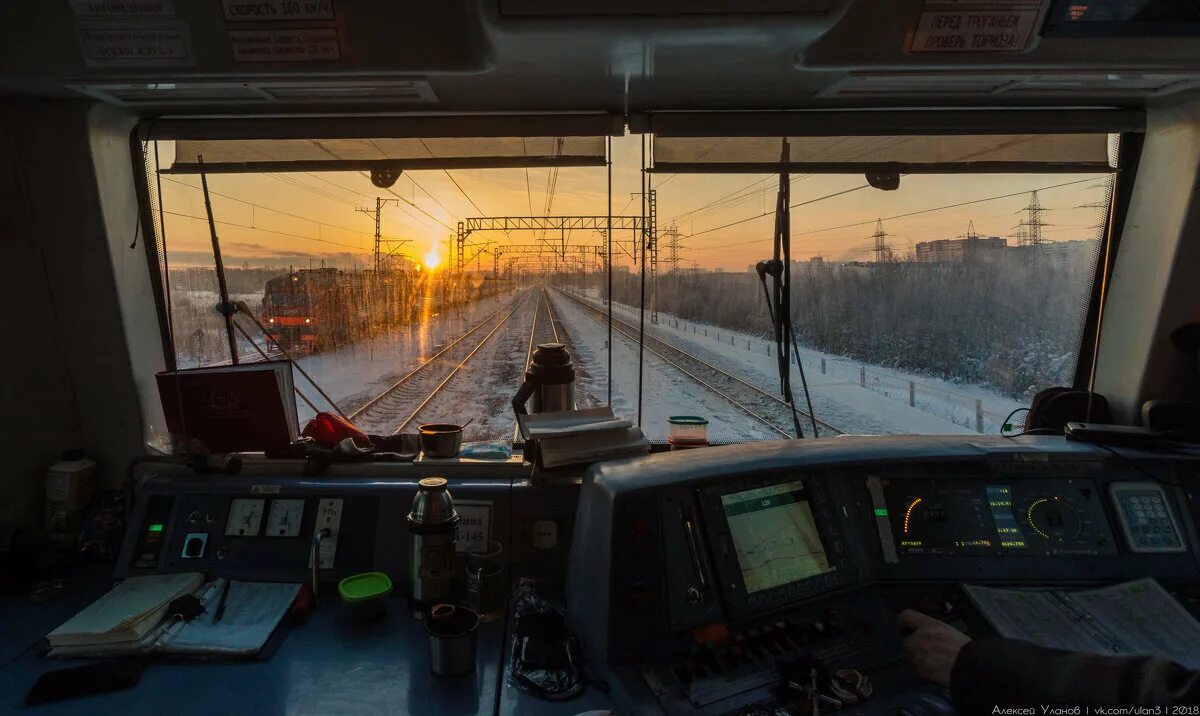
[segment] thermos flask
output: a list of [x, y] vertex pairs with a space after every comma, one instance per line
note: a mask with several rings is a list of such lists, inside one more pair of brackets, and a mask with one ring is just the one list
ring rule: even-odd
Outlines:
[[415, 603], [426, 606], [450, 600], [455, 568], [455, 553], [456, 531], [461, 518], [455, 509], [452, 497], [447, 489], [447, 479], [440, 477], [428, 477], [420, 480], [407, 521], [411, 535], [411, 596]]

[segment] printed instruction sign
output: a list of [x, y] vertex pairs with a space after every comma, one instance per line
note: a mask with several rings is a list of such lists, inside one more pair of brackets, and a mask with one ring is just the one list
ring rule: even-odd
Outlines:
[[1040, 9], [1015, 9], [1010, 10], [962, 11], [927, 11], [922, 13], [909, 47], [910, 53], [966, 53], [989, 52], [1020, 52], [1026, 50], [1034, 36]]
[[334, 18], [334, 0], [221, 0], [225, 20], [231, 22], [252, 22], [301, 20], [329, 20]]
[[456, 535], [456, 552], [460, 553], [485, 551], [490, 537], [492, 501], [455, 500], [455, 508], [461, 518]]
[[91, 67], [156, 67], [192, 64], [186, 28], [181, 23], [156, 27], [115, 28], [104, 26], [77, 28], [87, 65]]
[[70, 0], [70, 5], [76, 18], [98, 20], [132, 18], [158, 18], [175, 16], [174, 0]]
[[312, 29], [274, 29], [229, 31], [235, 62], [273, 62], [294, 61], [301, 62], [324, 61], [335, 61], [341, 58], [336, 28], [316, 28]]

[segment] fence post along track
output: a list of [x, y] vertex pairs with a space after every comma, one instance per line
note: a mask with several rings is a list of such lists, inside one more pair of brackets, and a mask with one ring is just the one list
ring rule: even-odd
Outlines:
[[[460, 369], [492, 338], [496, 335], [514, 313], [533, 295], [532, 291], [527, 291], [484, 318], [466, 332], [347, 416], [366, 432], [383, 433], [397, 433], [403, 430]], [[419, 404], [415, 410], [407, 411], [407, 407], [415, 402]], [[490, 325], [492, 330], [485, 331]]]
[[[736, 408], [783, 438], [792, 438], [791, 425], [791, 406], [787, 402], [683, 349], [647, 333], [645, 337], [645, 349], [681, 373], [729, 402]], [[609, 320], [605, 313], [585, 300], [566, 292], [557, 292], [601, 322]], [[613, 329], [635, 343], [638, 339], [638, 327], [613, 317], [612, 322]], [[845, 434], [844, 430], [819, 419], [816, 423], [832, 435]], [[798, 412], [811, 419], [809, 414], [797, 408]]]

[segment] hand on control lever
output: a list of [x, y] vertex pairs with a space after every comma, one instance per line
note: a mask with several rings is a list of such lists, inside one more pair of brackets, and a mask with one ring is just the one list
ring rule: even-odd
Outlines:
[[972, 640], [968, 636], [939, 620], [914, 610], [909, 609], [900, 613], [898, 621], [901, 627], [907, 634], [903, 645], [921, 676], [945, 687], [949, 686], [953, 667], [963, 646]]

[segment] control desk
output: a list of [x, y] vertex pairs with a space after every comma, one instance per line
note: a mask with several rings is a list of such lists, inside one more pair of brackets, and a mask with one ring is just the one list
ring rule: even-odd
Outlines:
[[693, 714], [772, 713], [789, 705], [776, 689], [782, 666], [795, 662], [863, 672], [874, 682], [873, 697], [846, 710], [852, 713], [947, 713], [951, 706], [937, 690], [921, 684], [903, 657], [896, 612], [913, 607], [980, 635], [988, 629], [958, 585], [1083, 587], [1148, 577], [1192, 597], [1197, 584], [1196, 495], [1179, 486], [1194, 479], [1190, 461], [1111, 452], [1055, 438], [962, 441], [919, 438], [882, 438], [736, 446], [595, 467], [582, 491], [567, 584], [571, 619], [593, 662], [610, 664], [623, 710]]
[[[572, 714], [599, 708], [619, 713], [719, 714], [788, 713], [789, 704], [776, 688], [787, 665], [856, 670], [871, 679], [873, 696], [843, 713], [953, 714], [944, 691], [917, 678], [903, 652], [895, 614], [914, 607], [979, 636], [990, 630], [960, 585], [1093, 587], [1152, 576], [1189, 610], [1200, 586], [1196, 524], [1200, 516], [1200, 458], [1106, 450], [1053, 437], [997, 438], [880, 437], [771, 442], [666, 453], [596, 465], [585, 474], [535, 475], [521, 462], [335, 466], [319, 477], [300, 477], [300, 464], [250, 460], [239, 477], [194, 476], [180, 468], [147, 465], [114, 576], [193, 571], [245, 580], [310, 582], [315, 572], [322, 600], [309, 625], [293, 630], [269, 663], [223, 665], [228, 683], [271, 685], [237, 698], [186, 675], [187, 665], [159, 666], [150, 681], [183, 690], [190, 708], [211, 712], [252, 706], [264, 712], [308, 698], [336, 700], [376, 688], [378, 703], [419, 699], [433, 712], [513, 713]], [[532, 577], [563, 589], [565, 610], [592, 685], [579, 700], [554, 703], [522, 691], [505, 678], [513, 626], [512, 614], [482, 628], [476, 677], [442, 685], [428, 671], [428, 639], [402, 600], [408, 594], [410, 538], [405, 520], [420, 477], [444, 475], [463, 519], [458, 535], [460, 558], [489, 539], [503, 542], [508, 578]], [[353, 631], [339, 611], [336, 581], [364, 570], [389, 574], [396, 596], [385, 629]], [[23, 691], [38, 673], [65, 665], [30, 652], [0, 670], [0, 682]], [[103, 703], [162, 703], [134, 690]], [[375, 686], [345, 680], [356, 672], [385, 680]], [[405, 673], [409, 686], [393, 688], [386, 674]], [[39, 637], [70, 615], [34, 627]], [[314, 547], [313, 535], [324, 527], [330, 533]], [[76, 701], [79, 714], [100, 702]]]

